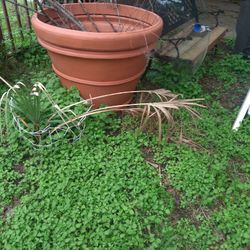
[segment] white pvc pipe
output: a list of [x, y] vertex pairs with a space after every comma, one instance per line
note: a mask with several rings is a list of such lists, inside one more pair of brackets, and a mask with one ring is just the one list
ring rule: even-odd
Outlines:
[[247, 113], [250, 115], [250, 89], [249, 89], [246, 97], [245, 98], [245, 99], [243, 103], [236, 119], [233, 125], [233, 128], [232, 129], [237, 131], [240, 126], [240, 125], [244, 118]]

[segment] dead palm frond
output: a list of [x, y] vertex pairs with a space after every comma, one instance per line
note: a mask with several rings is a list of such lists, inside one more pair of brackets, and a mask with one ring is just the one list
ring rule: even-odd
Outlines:
[[[197, 103], [204, 99], [199, 98], [195, 99], [179, 99], [180, 95], [174, 94], [168, 90], [162, 89], [157, 90], [149, 90], [129, 91], [116, 93], [94, 97], [72, 105], [65, 107], [67, 109], [75, 105], [79, 105], [81, 103], [87, 103], [92, 104], [94, 100], [115, 95], [134, 94], [140, 94], [141, 97], [146, 95], [146, 101], [144, 98], [139, 98], [139, 102], [136, 103], [132, 103], [102, 107], [95, 109], [91, 109], [88, 111], [69, 120], [65, 123], [58, 125], [55, 130], [59, 129], [64, 126], [81, 119], [91, 116], [107, 112], [115, 112], [120, 111], [139, 115], [141, 118], [141, 128], [145, 127], [148, 121], [156, 117], [158, 121], [158, 126], [159, 140], [162, 136], [162, 123], [166, 121], [171, 124], [175, 122], [172, 113], [172, 111], [181, 109], [182, 108], [186, 109], [193, 117], [199, 117], [199, 113], [193, 108], [198, 107], [205, 107], [204, 105]], [[154, 101], [149, 101], [149, 100], [157, 99]]]

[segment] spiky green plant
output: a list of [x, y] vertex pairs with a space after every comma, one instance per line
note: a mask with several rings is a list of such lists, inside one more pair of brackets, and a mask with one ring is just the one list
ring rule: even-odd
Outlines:
[[40, 145], [42, 140], [48, 136], [51, 137], [56, 134], [63, 134], [70, 133], [74, 139], [78, 139], [79, 135], [81, 132], [81, 122], [74, 122], [55, 131], [51, 132], [58, 124], [65, 122], [72, 117], [77, 115], [71, 110], [66, 109], [62, 110], [55, 102], [44, 86], [38, 82], [30, 86], [23, 84], [25, 83], [19, 82], [13, 86], [12, 86], [5, 80], [1, 77], [0, 78], [9, 88], [0, 98], [0, 107], [1, 111], [0, 118], [0, 130], [1, 140], [4, 136], [7, 132], [8, 125], [8, 116], [11, 115], [13, 123], [20, 133], [34, 145]]

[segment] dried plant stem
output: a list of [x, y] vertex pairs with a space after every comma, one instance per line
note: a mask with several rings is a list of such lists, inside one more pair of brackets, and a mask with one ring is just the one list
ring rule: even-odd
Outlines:
[[5, 79], [0, 76], [0, 80], [4, 82], [9, 88], [9, 89], [14, 90], [14, 89]]
[[110, 22], [106, 16], [106, 15], [103, 14], [103, 17], [105, 21], [109, 24], [114, 32], [119, 32], [117, 30], [112, 23], [113, 22]]
[[83, 12], [87, 17], [97, 32], [101, 32], [100, 31], [95, 22], [91, 16], [91, 14], [89, 14], [87, 10], [85, 8], [81, 0], [77, 1], [79, 2]]
[[[118, 96], [116, 95], [132, 94], [141, 94], [141, 98], [142, 96], [142, 94], [147, 94], [151, 95], [153, 94], [157, 96], [161, 101], [166, 100], [172, 100], [176, 99], [179, 95], [174, 94], [170, 91], [163, 89], [160, 89], [156, 90], [141, 90], [129, 91], [113, 93], [99, 96], [88, 98], [90, 99], [85, 99], [76, 103], [69, 105], [63, 108], [63, 109], [67, 109], [80, 104], [90, 104], [95, 100], [107, 97]], [[192, 101], [200, 101], [204, 100], [201, 98], [196, 98], [198, 99], [187, 99], [185, 100]], [[164, 93], [164, 96], [162, 96], [162, 93]], [[142, 100], [142, 98], [140, 102], [141, 104]], [[199, 106], [201, 105], [199, 104], [198, 104]]]
[[67, 19], [76, 26], [79, 30], [83, 31], [87, 31], [86, 30], [84, 26], [81, 21], [74, 16], [71, 12], [66, 9], [60, 4], [55, 0], [46, 0], [57, 12], [60, 15]]
[[[96, 109], [94, 109], [88, 113], [87, 114], [83, 114], [76, 117], [69, 121], [68, 120], [65, 124], [59, 125], [62, 126], [66, 125], [66, 124], [85, 117], [96, 114], [104, 112], [115, 111], [124, 111], [132, 109], [142, 110], [141, 106], [142, 107], [146, 107], [144, 106], [156, 108], [156, 106], [158, 107], [162, 104], [165, 108], [178, 109], [181, 107], [185, 107], [187, 105], [192, 105], [201, 107], [205, 107], [204, 106], [196, 103], [186, 102], [185, 101], [187, 100], [176, 100], [176, 102], [164, 102], [144, 103], [134, 103], [130, 104], [116, 105], [104, 107]], [[194, 112], [190, 107], [189, 111], [192, 111], [192, 114], [198, 117], [198, 113]], [[200, 100], [204, 100], [202, 99], [194, 99], [194, 101]]]
[[58, 22], [57, 22], [48, 15], [43, 9], [43, 7], [39, 0], [35, 0], [36, 5], [37, 4], [41, 11], [43, 15], [47, 17], [50, 22], [57, 26], [60, 26]]
[[[139, 92], [157, 96], [160, 101], [156, 102], [143, 102], [127, 104], [109, 106], [103, 107], [88, 111], [69, 120], [65, 123], [59, 125], [52, 130], [52, 133], [61, 128], [69, 124], [78, 120], [86, 118], [93, 115], [114, 111], [120, 111], [141, 114], [141, 128], [146, 124], [149, 119], [156, 116], [158, 120], [158, 124], [159, 140], [161, 140], [162, 132], [162, 122], [165, 117], [169, 123], [173, 123], [173, 118], [169, 110], [178, 110], [181, 108], [183, 108], [190, 112], [190, 114], [196, 117], [199, 117], [199, 113], [192, 108], [194, 106], [200, 107], [204, 107], [204, 106], [196, 102], [204, 99], [177, 99], [178, 95], [174, 95], [170, 92], [162, 89], [159, 90], [151, 91], [132, 91], [110, 94], [89, 99], [81, 102], [84, 103], [92, 103], [93, 99], [98, 99], [114, 95], [120, 95], [130, 93], [134, 93]], [[77, 104], [81, 103], [80, 101]], [[64, 108], [70, 108], [69, 107]]]

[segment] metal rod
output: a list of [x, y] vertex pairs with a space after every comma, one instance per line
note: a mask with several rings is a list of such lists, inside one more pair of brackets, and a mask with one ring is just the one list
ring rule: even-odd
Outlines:
[[233, 125], [233, 128], [232, 129], [236, 131], [238, 130], [246, 114], [250, 114], [249, 112], [250, 108], [250, 89], [249, 89], [244, 101], [242, 105], [235, 121]]
[[14, 3], [15, 9], [17, 20], [18, 25], [19, 29], [20, 36], [22, 40], [24, 40], [24, 36], [22, 30], [22, 24], [20, 16], [19, 9], [17, 4], [17, 0], [14, 0], [15, 4]]
[[11, 41], [11, 43], [13, 51], [15, 51], [15, 47], [14, 40], [12, 33], [10, 22], [7, 9], [6, 5], [5, 0], [1, 0], [3, 8], [4, 15], [7, 27], [9, 38]]
[[[16, 4], [20, 7], [25, 8], [23, 9], [27, 9], [33, 12], [37, 12], [35, 10], [31, 8], [21, 4], [17, 2]], [[8, 2], [12, 4], [14, 4], [16, 3], [10, 0], [6, 0], [4, 1]]]
[[26, 12], [27, 24], [28, 27], [31, 31], [31, 24], [29, 11], [28, 4], [27, 0], [24, 0], [24, 5], [28, 8], [25, 8]]
[[34, 0], [33, 1], [34, 9], [37, 13], [38, 9], [37, 2]]
[[1, 26], [1, 22], [0, 25], [0, 46], [1, 44], [4, 39], [2, 30]]

